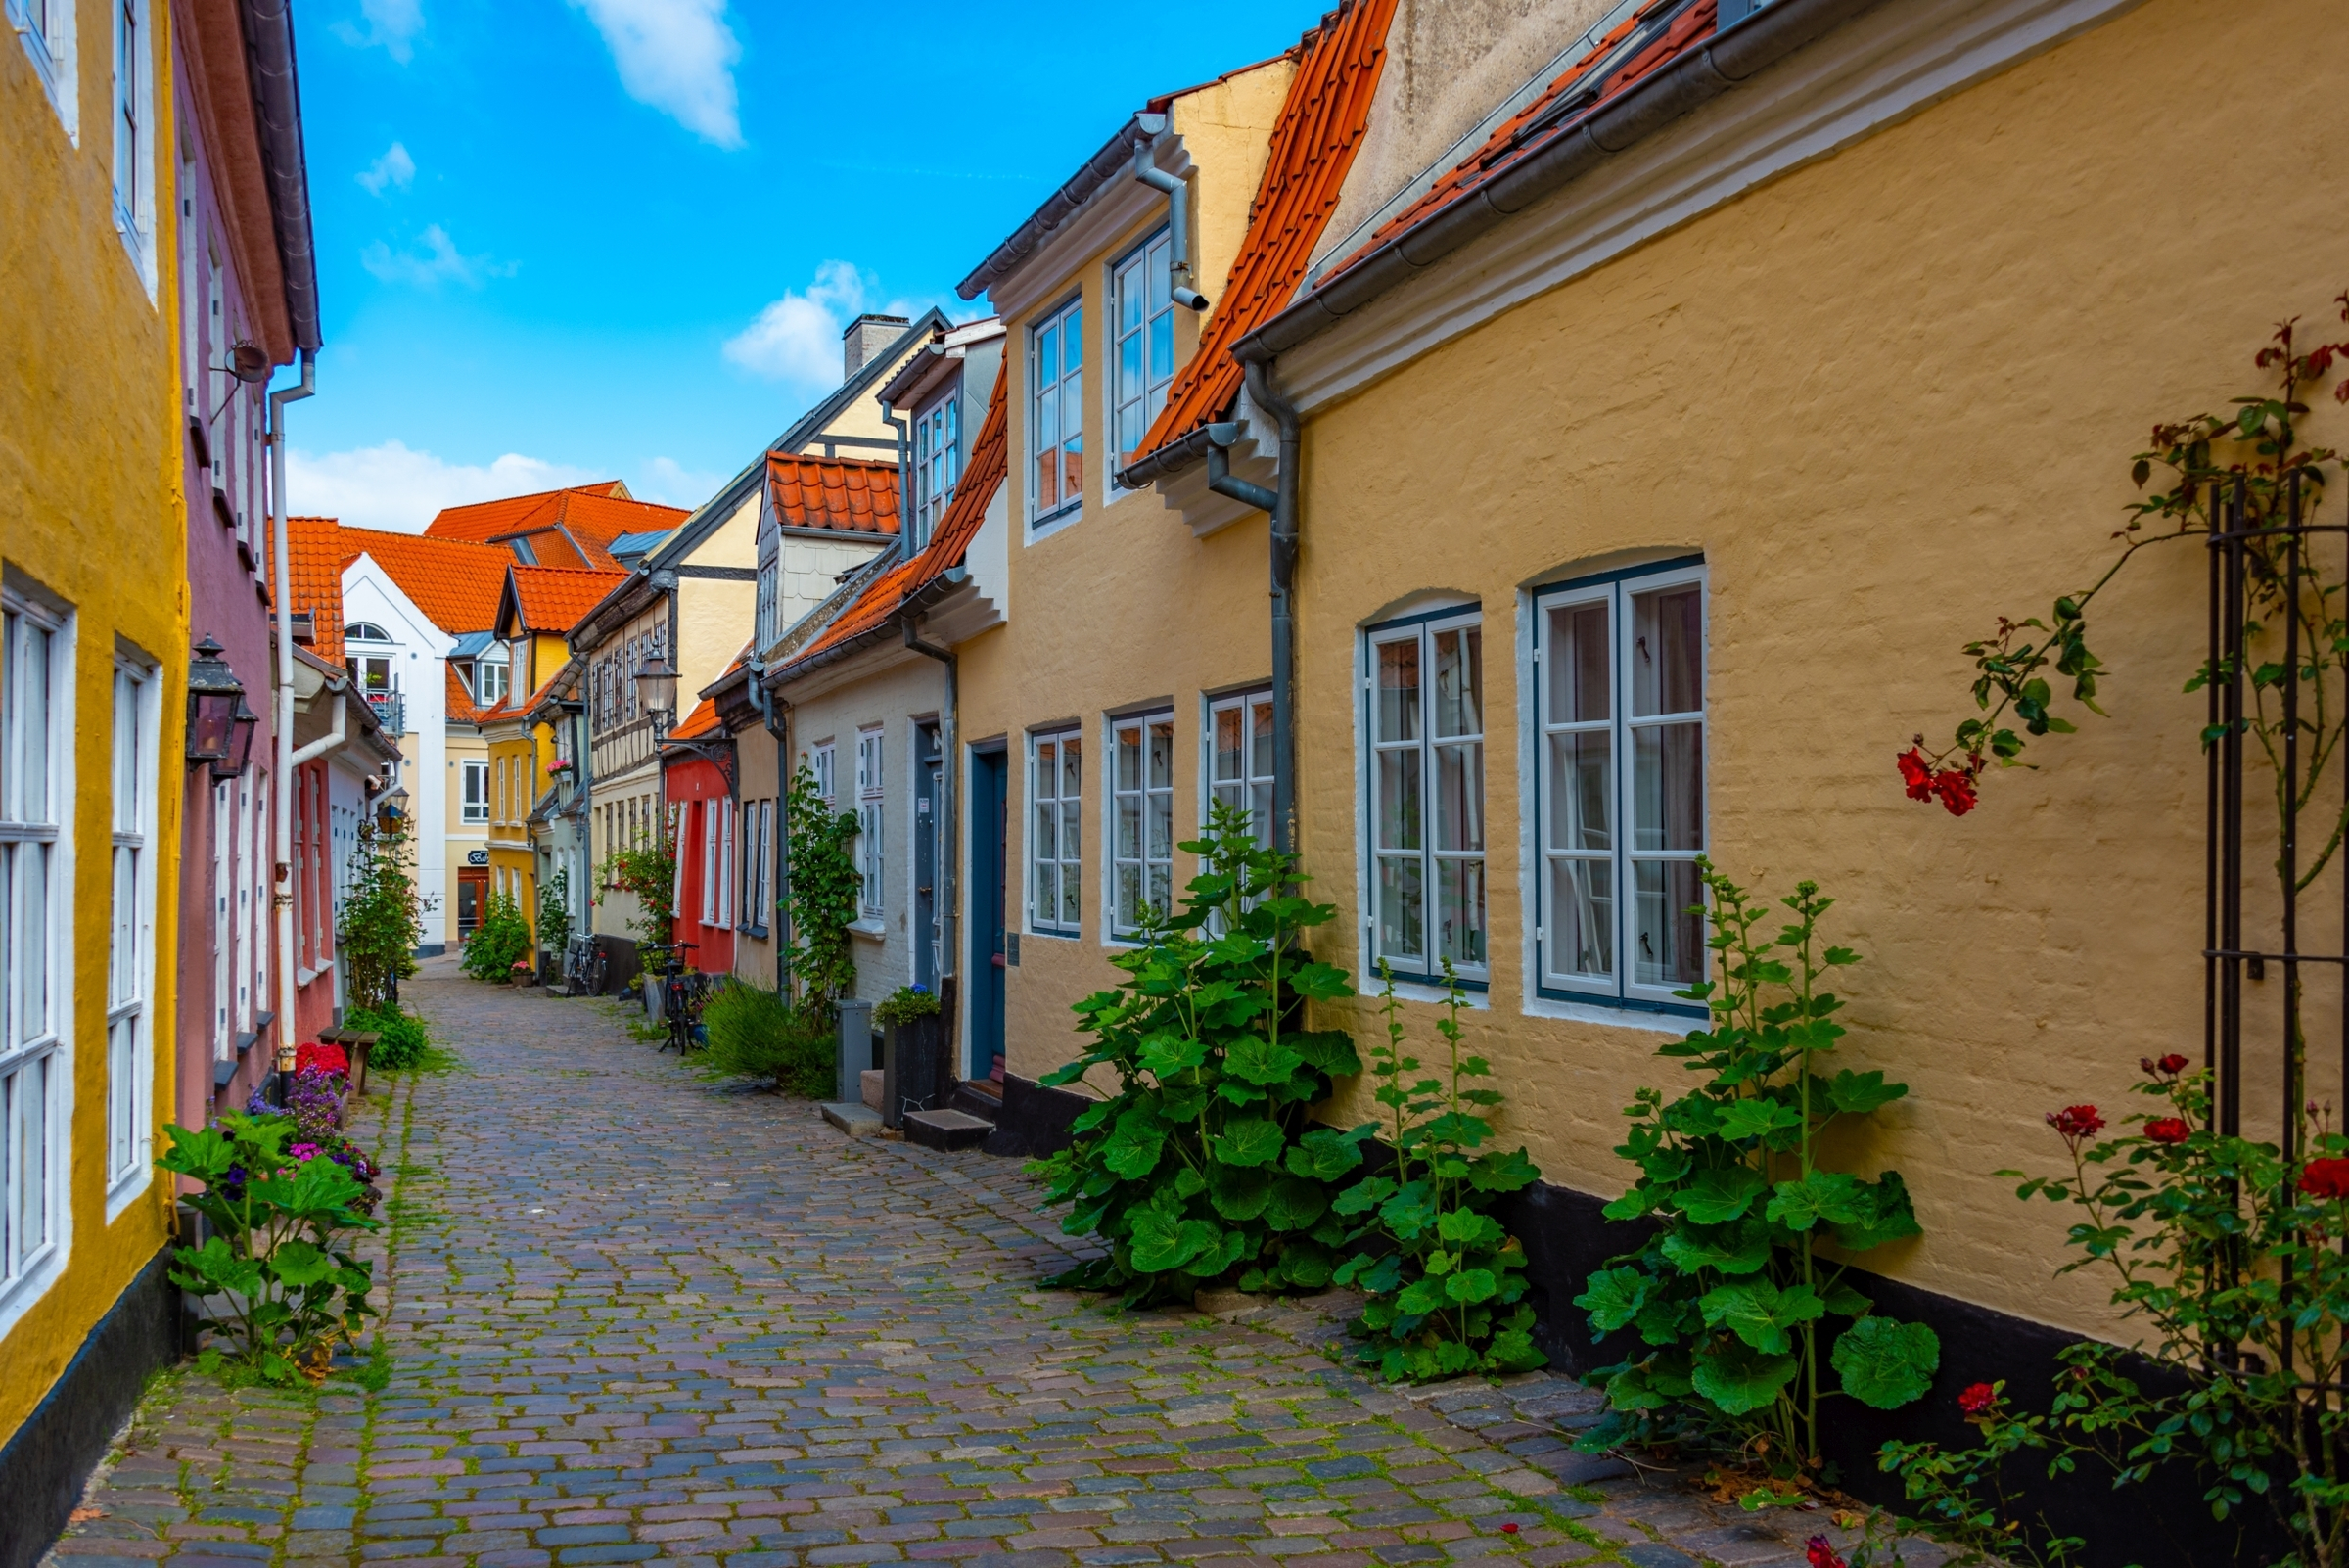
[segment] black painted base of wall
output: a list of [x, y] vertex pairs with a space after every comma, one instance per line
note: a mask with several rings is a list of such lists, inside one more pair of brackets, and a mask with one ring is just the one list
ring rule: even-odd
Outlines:
[[167, 1282], [168, 1248], [152, 1260], [91, 1330], [61, 1377], [0, 1453], [0, 1568], [32, 1568], [64, 1529], [90, 1474], [104, 1457], [111, 1438], [131, 1414], [150, 1374], [175, 1361], [181, 1353], [179, 1292]]
[[[1898, 1480], [1878, 1470], [1875, 1453], [1887, 1439], [1937, 1441], [1952, 1448], [1970, 1447], [1976, 1437], [1955, 1405], [1958, 1393], [1973, 1383], [2004, 1380], [2009, 1402], [2020, 1410], [2049, 1410], [2061, 1353], [2078, 1338], [2048, 1326], [1857, 1270], [1850, 1280], [1886, 1314], [1931, 1326], [1941, 1341], [1942, 1362], [1925, 1399], [1897, 1411], [1879, 1411], [1839, 1397], [1827, 1403], [1823, 1445], [1845, 1490], [1866, 1500], [1896, 1506], [1902, 1501]], [[2281, 1559], [2287, 1544], [2263, 1511], [2225, 1525], [2213, 1520], [2202, 1499], [2205, 1486], [2186, 1464], [2174, 1466], [2116, 1494], [2108, 1477], [2082, 1473], [2050, 1483], [2039, 1469], [2018, 1469], [2013, 1481], [2053, 1530], [2086, 1538], [2091, 1568], [2200, 1568], [2221, 1563], [2252, 1565]], [[1585, 1314], [1572, 1304], [1590, 1274], [1645, 1240], [1640, 1223], [1610, 1222], [1602, 1216], [1603, 1198], [1538, 1182], [1516, 1198], [1503, 1219], [1526, 1245], [1539, 1341], [1555, 1370], [1578, 1378], [1621, 1360], [1635, 1346], [1629, 1335], [1593, 1343]], [[1032, 1157], [1055, 1152], [1069, 1143], [1068, 1126], [1091, 1101], [1077, 1094], [1007, 1077], [1002, 1119], [986, 1152]]]

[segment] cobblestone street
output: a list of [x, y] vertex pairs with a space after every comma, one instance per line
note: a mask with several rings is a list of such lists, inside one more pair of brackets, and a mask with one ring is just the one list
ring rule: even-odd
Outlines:
[[842, 1137], [804, 1103], [709, 1084], [626, 1034], [609, 1005], [476, 986], [438, 962], [409, 991], [461, 1066], [378, 1086], [356, 1132], [396, 1179], [376, 1246], [384, 1323], [375, 1355], [315, 1395], [225, 1389], [188, 1369], [161, 1380], [52, 1562], [67, 1568], [226, 1568], [358, 1563], [497, 1568], [663, 1561], [753, 1568], [942, 1558], [990, 1565], [1201, 1563], [1222, 1568], [1337, 1568], [1493, 1557], [1529, 1563], [1801, 1562], [1799, 1546], [1674, 1488], [1622, 1480], [1564, 1487], [1537, 1463], [1565, 1457], [1559, 1437], [1479, 1385], [1448, 1403], [1375, 1389], [1278, 1326], [1182, 1312], [1114, 1315], [1036, 1282], [1069, 1260], [1016, 1162]]

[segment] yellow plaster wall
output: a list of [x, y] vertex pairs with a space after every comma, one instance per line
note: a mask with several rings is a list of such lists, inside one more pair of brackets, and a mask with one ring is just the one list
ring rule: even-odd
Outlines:
[[[118, 637], [161, 666], [155, 915], [153, 1140], [160, 1149], [172, 1105], [182, 751], [188, 628], [170, 204], [158, 204], [160, 283], [152, 300], [113, 225], [107, 9], [84, 3], [79, 18], [80, 145], [70, 144], [23, 49], [10, 37], [0, 53], [0, 266], [13, 298], [0, 338], [0, 562], [72, 606], [73, 772], [69, 829], [74, 847], [69, 1188], [70, 1245], [65, 1269], [0, 1341], [0, 1443], [5, 1443], [49, 1390], [95, 1324], [169, 1237], [171, 1183], [159, 1176], [109, 1223], [106, 1218], [104, 1159], [107, 1142], [106, 982], [110, 949], [113, 666]], [[156, 148], [173, 145], [166, 27], [153, 30]], [[169, 179], [160, 157], [150, 177]]]
[[[1727, 870], [1779, 892], [1807, 876], [1840, 899], [1832, 928], [1868, 960], [1846, 977], [1849, 1065], [1883, 1068], [1912, 1090], [1838, 1152], [1865, 1170], [1897, 1165], [1914, 1191], [1924, 1238], [1869, 1255], [1869, 1266], [1949, 1294], [2082, 1331], [2113, 1328], [2103, 1279], [2055, 1279], [2062, 1221], [2016, 1204], [1999, 1167], [2051, 1168], [2059, 1152], [2042, 1113], [2083, 1099], [2121, 1111], [2141, 1054], [2200, 1050], [2202, 805], [2198, 698], [2180, 694], [2203, 637], [2202, 551], [2143, 557], [2096, 606], [2109, 718], [2035, 749], [2044, 771], [2001, 773], [1962, 821], [1903, 798], [1891, 761], [1915, 730], [1942, 737], [1970, 708], [1960, 644], [2100, 571], [2150, 423], [2219, 406], [2256, 383], [2250, 358], [2277, 319], [2297, 313], [2339, 332], [2329, 299], [2349, 282], [2349, 224], [2328, 177], [2338, 69], [2273, 69], [2338, 26], [2323, 0], [2226, 10], [2156, 0], [1838, 155], [1764, 188], [1410, 364], [1307, 427], [1300, 705], [1301, 831], [1315, 893], [1343, 907], [1322, 950], [1358, 971], [1357, 628], [1412, 590], [1459, 589], [1485, 606], [1493, 987], [1468, 1035], [1512, 1097], [1502, 1134], [1527, 1141], [1548, 1179], [1611, 1196], [1625, 1185], [1619, 1110], [1638, 1084], [1681, 1083], [1649, 1031], [1525, 1018], [1519, 846], [1519, 588], [1539, 576], [1623, 548], [1701, 547], [1710, 566], [1710, 844]], [[1429, 1039], [1434, 1009], [1412, 1005], [1410, 1027]], [[2349, 434], [2329, 408], [2319, 438]]]
[[[1268, 136], [1282, 109], [1297, 64], [1284, 55], [1174, 99], [1170, 109], [1173, 124], [1201, 172], [1193, 181], [1193, 235], [1197, 287], [1211, 298], [1210, 310], [1197, 314], [1177, 309], [1177, 323], [1190, 316], [1193, 328], [1203, 328], [1211, 316], [1245, 235], [1249, 212], [1268, 155]], [[1197, 342], [1195, 334], [1182, 345], [1186, 357]]]

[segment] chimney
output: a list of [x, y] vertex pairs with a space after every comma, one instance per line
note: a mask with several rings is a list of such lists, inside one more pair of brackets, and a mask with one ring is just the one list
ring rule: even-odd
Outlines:
[[854, 377], [876, 353], [898, 339], [911, 325], [908, 317], [867, 313], [856, 317], [844, 332], [844, 382]]

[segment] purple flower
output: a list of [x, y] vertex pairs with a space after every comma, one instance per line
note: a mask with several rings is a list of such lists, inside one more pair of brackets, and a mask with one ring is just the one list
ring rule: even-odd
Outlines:
[[298, 1142], [289, 1146], [289, 1152], [296, 1160], [306, 1163], [317, 1156], [320, 1152], [319, 1145], [309, 1142]]

